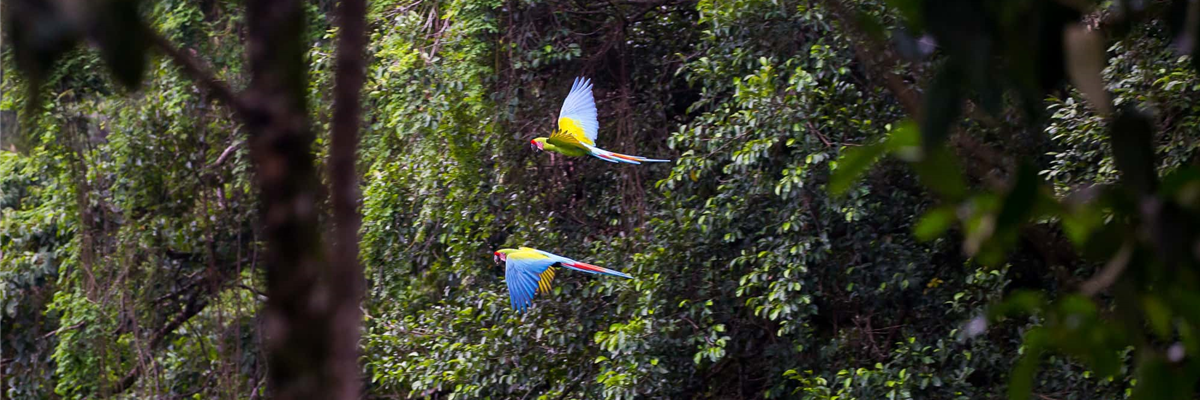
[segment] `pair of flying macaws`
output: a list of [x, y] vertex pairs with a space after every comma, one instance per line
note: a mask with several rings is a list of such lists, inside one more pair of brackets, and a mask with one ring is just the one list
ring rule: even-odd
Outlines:
[[[593, 156], [609, 162], [636, 164], [644, 162], [665, 162], [669, 161], [615, 153], [594, 146], [599, 126], [590, 80], [583, 78], [576, 78], [570, 91], [560, 110], [557, 129], [547, 138], [541, 137], [531, 140], [531, 146], [538, 151], [551, 151], [568, 156]], [[548, 292], [555, 276], [555, 266], [593, 274], [599, 274], [631, 278], [629, 274], [589, 264], [528, 247], [521, 247], [517, 249], [501, 249], [494, 252], [495, 262], [505, 262], [505, 280], [508, 288], [513, 309], [521, 312], [529, 307], [535, 295]]]

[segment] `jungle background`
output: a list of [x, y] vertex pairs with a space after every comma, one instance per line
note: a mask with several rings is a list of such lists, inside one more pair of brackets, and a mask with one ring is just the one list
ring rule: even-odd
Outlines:
[[[94, 2], [5, 0], [0, 150], [0, 384], [4, 399], [163, 398], [573, 399], [610, 398], [983, 399], [1194, 398], [1200, 371], [1198, 256], [1200, 88], [1194, 56], [1200, 9], [1191, 1], [874, 0], [346, 1], [107, 0]], [[600, 119], [599, 145], [608, 150], [674, 160], [670, 164], [622, 165], [536, 153], [528, 142], [553, 130], [560, 105], [576, 75], [593, 78]], [[629, 281], [566, 273], [525, 315], [512, 311], [493, 249], [527, 245], [635, 275]]]

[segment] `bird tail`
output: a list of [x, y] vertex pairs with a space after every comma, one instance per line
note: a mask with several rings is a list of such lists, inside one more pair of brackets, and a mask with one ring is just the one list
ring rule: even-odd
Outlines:
[[609, 275], [632, 279], [632, 276], [625, 273], [597, 266], [577, 261], [569, 263], [564, 262], [560, 264], [566, 268], [587, 273]]
[[603, 160], [616, 163], [621, 163], [640, 164], [644, 162], [668, 162], [671, 160], [656, 159], [652, 159], [644, 157], [622, 154], [609, 151], [593, 146], [586, 146], [590, 154]]

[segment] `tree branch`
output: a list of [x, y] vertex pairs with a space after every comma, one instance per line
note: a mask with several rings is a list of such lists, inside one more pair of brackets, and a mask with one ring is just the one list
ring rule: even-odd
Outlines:
[[231, 156], [236, 152], [236, 150], [245, 144], [245, 141], [241, 140], [237, 140], [226, 148], [213, 163], [205, 167], [211, 169], [215, 168], [219, 166]]
[[181, 67], [187, 75], [197, 82], [197, 86], [208, 92], [210, 96], [230, 106], [236, 114], [244, 114], [245, 108], [242, 103], [242, 99], [224, 82], [219, 79], [193, 55], [194, 51], [186, 52], [176, 47], [167, 39], [160, 34], [147, 29], [150, 36], [151, 43]]
[[[208, 299], [202, 298], [210, 293], [203, 291], [192, 296], [188, 303], [172, 320], [155, 332], [150, 341], [149, 348], [153, 350], [158, 348], [165, 338], [172, 333], [180, 326], [202, 311], [208, 304]], [[111, 395], [115, 395], [123, 392], [131, 388], [143, 372], [141, 363], [136, 363], [132, 368], [112, 389]]]
[[53, 331], [47, 333], [42, 336], [41, 335], [41, 339], [46, 339], [50, 337], [58, 334], [64, 331], [76, 329], [84, 325], [84, 322], [80, 322], [75, 324], [68, 326], [61, 327]]

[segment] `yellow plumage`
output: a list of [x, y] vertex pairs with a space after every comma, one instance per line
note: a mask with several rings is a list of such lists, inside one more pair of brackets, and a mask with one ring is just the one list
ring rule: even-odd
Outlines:
[[543, 272], [539, 274], [538, 289], [537, 293], [542, 294], [549, 292], [553, 281], [555, 276], [555, 268], [553, 266], [549, 267]]
[[595, 142], [587, 137], [587, 135], [581, 124], [573, 118], [565, 117], [561, 117], [558, 122], [558, 130], [551, 135], [551, 141], [557, 139], [566, 143], [572, 143], [576, 144], [581, 143], [594, 146]]

